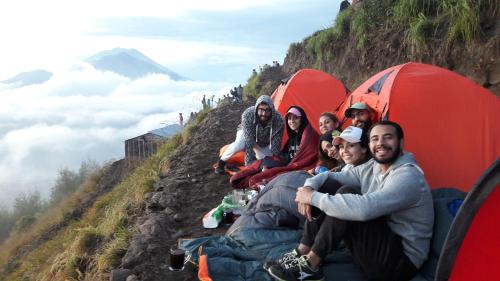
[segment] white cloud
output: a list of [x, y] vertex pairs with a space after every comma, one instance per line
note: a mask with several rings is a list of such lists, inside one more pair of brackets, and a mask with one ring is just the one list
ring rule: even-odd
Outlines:
[[207, 45], [196, 42], [186, 42], [170, 40], [131, 38], [108, 36], [94, 36], [88, 35], [103, 30], [103, 26], [98, 25], [100, 19], [135, 17], [176, 18], [185, 17], [190, 11], [228, 11], [246, 9], [259, 6], [269, 5], [273, 1], [257, 1], [253, 0], [235, 1], [222, 0], [216, 1], [158, 1], [148, 0], [139, 2], [118, 0], [102, 1], [93, 0], [87, 1], [39, 1], [21, 0], [0, 2], [0, 36], [2, 40], [2, 50], [0, 54], [0, 81], [21, 72], [39, 68], [52, 70], [59, 67], [65, 67], [69, 60], [70, 64], [103, 50], [118, 47], [135, 48], [147, 53], [151, 50], [159, 63], [169, 63], [175, 61], [179, 63], [189, 63], [203, 57], [206, 53], [228, 54], [228, 59], [248, 52], [248, 49], [228, 46]]
[[16, 89], [0, 89], [0, 156], [0, 201], [11, 200], [16, 192], [40, 189], [46, 196], [58, 169], [65, 167], [77, 169], [82, 161], [89, 158], [99, 161], [123, 158], [123, 141], [163, 126], [161, 123], [177, 123], [178, 112], [182, 112], [184, 116], [189, 116], [190, 112], [199, 110], [203, 94], [220, 96], [228, 92], [232, 85], [214, 82], [174, 81], [163, 75], [152, 75], [136, 80], [132, 80], [112, 73], [98, 71], [83, 64], [81, 67], [74, 67], [67, 71], [54, 73], [53, 77], [45, 83]]

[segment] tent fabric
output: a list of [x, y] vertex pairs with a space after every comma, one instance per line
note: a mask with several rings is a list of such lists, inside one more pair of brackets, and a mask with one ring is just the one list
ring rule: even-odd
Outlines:
[[282, 82], [280, 86], [274, 91], [271, 97], [277, 110], [284, 116], [288, 108], [294, 105], [299, 106], [304, 109], [311, 124], [318, 134], [319, 130], [318, 122], [320, 114], [324, 112], [334, 112], [337, 108], [344, 100], [347, 95], [347, 91], [344, 85], [334, 77], [322, 71], [311, 69], [301, 69], [285, 82]]
[[[500, 132], [496, 123], [500, 118], [500, 100], [492, 93], [470, 80], [451, 71], [431, 65], [410, 62], [392, 67], [375, 74], [351, 93], [345, 100], [337, 112], [337, 118], [344, 121], [342, 127], [347, 127], [352, 123], [344, 118], [344, 112], [352, 103], [365, 102], [374, 110], [375, 118], [394, 121], [400, 124], [405, 132], [405, 149], [414, 153], [431, 187], [453, 186], [467, 192], [482, 173], [500, 154]], [[376, 93], [369, 89], [380, 90]]]
[[[241, 151], [239, 151], [231, 156], [226, 162], [228, 163], [226, 164], [230, 164], [242, 166], [244, 165], [245, 153], [243, 150]], [[219, 152], [219, 158], [221, 157], [229, 146], [231, 144], [227, 144], [222, 147]]]
[[313, 168], [317, 161], [317, 155], [318, 157], [317, 148], [319, 138], [318, 134], [312, 129], [311, 124], [308, 124], [303, 133], [301, 140], [300, 149], [292, 160], [288, 165], [280, 167], [271, 168], [261, 172], [261, 165], [264, 160], [260, 160], [254, 161], [251, 165], [247, 166], [240, 172], [232, 176], [229, 181], [234, 188], [251, 188], [256, 189], [258, 184], [260, 184], [264, 181], [268, 181], [272, 179], [276, 176], [283, 173], [296, 170], [307, 170]]
[[500, 277], [500, 257], [498, 254], [500, 251], [500, 226], [499, 222], [500, 214], [500, 157], [483, 175], [475, 186], [466, 198], [453, 223], [450, 230], [439, 261], [436, 277], [437, 281], [446, 280], [498, 280]]

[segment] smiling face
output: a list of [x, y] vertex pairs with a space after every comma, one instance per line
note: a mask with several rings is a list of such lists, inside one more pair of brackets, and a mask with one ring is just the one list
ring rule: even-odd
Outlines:
[[264, 124], [265, 123], [266, 123], [270, 120], [271, 116], [271, 109], [269, 105], [265, 103], [262, 103], [257, 106], [257, 115], [260, 122]]
[[340, 139], [340, 143], [338, 146], [340, 156], [346, 164], [350, 164], [355, 166], [359, 164], [365, 157], [367, 152], [367, 148], [362, 147], [360, 143], [351, 143], [346, 141], [342, 139]]
[[371, 125], [371, 114], [369, 110], [363, 109], [360, 110], [354, 109], [351, 114], [352, 120], [352, 125], [359, 128], [364, 129], [368, 129]]
[[288, 125], [292, 131], [297, 132], [298, 132], [300, 127], [301, 121], [300, 117], [297, 116], [293, 114], [289, 113], [287, 116], [287, 121]]
[[374, 159], [379, 163], [380, 163], [383, 170], [387, 170], [390, 165], [396, 161], [401, 154], [403, 150], [403, 140], [398, 138], [396, 130], [393, 126], [387, 125], [377, 125], [371, 129], [369, 143], [370, 151]]
[[322, 152], [330, 158], [339, 160], [339, 156], [338, 151], [336, 147], [332, 145], [332, 143], [328, 141], [322, 141], [321, 144], [321, 148]]
[[326, 116], [321, 116], [319, 120], [319, 128], [322, 135], [328, 131], [336, 129], [338, 127], [338, 123], [331, 119], [330, 117]]

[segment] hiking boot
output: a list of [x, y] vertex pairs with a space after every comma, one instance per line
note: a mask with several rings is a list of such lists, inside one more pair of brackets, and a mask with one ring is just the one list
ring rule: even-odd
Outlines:
[[324, 275], [320, 267], [316, 271], [311, 268], [305, 255], [295, 259], [293, 259], [281, 265], [274, 265], [270, 267], [267, 271], [275, 280], [286, 281], [298, 280], [303, 281], [324, 281]]
[[215, 173], [221, 175], [227, 174], [226, 173], [225, 168], [226, 162], [222, 160], [219, 160], [217, 165], [215, 169]]
[[296, 259], [300, 257], [300, 255], [297, 249], [293, 249], [293, 250], [284, 254], [283, 255], [278, 261], [269, 261], [265, 263], [264, 262], [263, 268], [267, 271], [271, 266], [278, 265], [282, 266], [281, 265], [290, 261], [294, 259]]

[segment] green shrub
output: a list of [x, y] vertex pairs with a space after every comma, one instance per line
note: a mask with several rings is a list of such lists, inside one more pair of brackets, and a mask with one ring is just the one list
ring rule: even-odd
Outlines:
[[254, 70], [252, 73], [252, 75], [250, 77], [247, 81], [247, 83], [244, 88], [244, 99], [246, 100], [250, 98], [257, 99], [259, 90], [258, 92], [257, 86], [258, 78], [259, 74]]
[[333, 37], [338, 40], [349, 33], [351, 24], [353, 11], [352, 7], [349, 7], [337, 15], [337, 16], [334, 23], [332, 33], [333, 33]]
[[496, 0], [472, 0], [472, 5], [477, 5], [479, 8], [480, 13], [483, 14], [492, 16], [496, 16], [500, 15], [500, 1]]
[[351, 27], [353, 32], [356, 37], [357, 41], [357, 43], [356, 47], [359, 49], [363, 49], [367, 43], [368, 33], [371, 26], [370, 20], [368, 15], [365, 9], [360, 9], [355, 15], [352, 21], [352, 25]]
[[335, 40], [335, 30], [331, 27], [320, 31], [316, 33], [307, 40], [306, 47], [306, 51], [312, 56], [316, 58], [316, 62], [314, 67], [320, 69], [321, 67], [321, 63], [324, 58], [324, 52], [328, 47], [329, 44]]
[[400, 25], [407, 30], [410, 43], [414, 46], [421, 48], [432, 34], [428, 31], [433, 27], [437, 28], [442, 27], [446, 34], [446, 41], [448, 44], [458, 40], [463, 40], [468, 46], [481, 35], [480, 19], [480, 13], [488, 13], [494, 16], [498, 14], [500, 5], [498, 1], [491, 0], [401, 0], [393, 7], [393, 22]]
[[301, 43], [295, 42], [290, 44], [288, 49], [287, 52], [287, 56], [291, 57], [295, 57], [299, 52], [300, 51], [300, 47]]
[[407, 37], [411, 45], [418, 51], [426, 49], [427, 45], [427, 39], [430, 35], [432, 30], [433, 24], [424, 14], [420, 13], [418, 17], [413, 20], [410, 24], [409, 31], [408, 29]]
[[393, 18], [396, 23], [404, 25], [405, 27], [410, 25], [416, 21], [420, 16], [421, 14], [425, 16], [435, 14], [438, 4], [438, 0], [401, 0], [393, 7]]
[[448, 43], [460, 38], [464, 40], [469, 46], [480, 33], [479, 17], [479, 6], [470, 4], [469, 0], [442, 0], [440, 3], [440, 10], [447, 15], [447, 19], [449, 24], [447, 39]]

